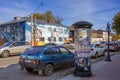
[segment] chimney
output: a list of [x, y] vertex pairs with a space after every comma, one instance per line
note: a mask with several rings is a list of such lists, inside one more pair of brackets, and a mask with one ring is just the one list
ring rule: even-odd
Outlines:
[[22, 18], [20, 17], [14, 17], [14, 20], [20, 20]]

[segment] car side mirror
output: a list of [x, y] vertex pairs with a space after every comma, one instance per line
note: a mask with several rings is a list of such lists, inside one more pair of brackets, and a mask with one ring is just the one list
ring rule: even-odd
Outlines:
[[10, 47], [14, 47], [14, 45], [10, 45]]

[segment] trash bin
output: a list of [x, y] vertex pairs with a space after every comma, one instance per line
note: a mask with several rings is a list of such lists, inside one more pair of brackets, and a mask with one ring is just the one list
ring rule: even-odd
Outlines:
[[73, 72], [74, 76], [78, 76], [83, 77], [90, 76], [92, 75], [91, 68], [91, 55], [90, 57], [91, 50], [90, 46], [91, 42], [91, 30], [90, 32], [92, 25], [92, 24], [86, 21], [79, 21], [81, 22], [77, 22], [71, 26], [74, 26], [74, 38], [75, 52], [76, 56], [75, 57], [74, 74]]

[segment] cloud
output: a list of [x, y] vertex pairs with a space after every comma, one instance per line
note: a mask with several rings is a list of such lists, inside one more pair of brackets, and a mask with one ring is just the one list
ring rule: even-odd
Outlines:
[[[116, 12], [119, 11], [120, 5], [119, 7], [119, 3], [120, 1], [116, 0], [98, 0], [54, 0], [54, 2], [53, 2], [50, 0], [43, 0], [44, 3], [38, 11], [39, 13], [47, 11], [45, 10], [50, 10], [52, 11], [54, 15], [62, 17], [63, 19], [62, 23], [66, 25], [70, 25], [74, 23], [75, 22], [82, 20], [85, 20], [90, 22], [93, 23], [95, 28], [100, 28], [102, 27], [98, 25], [106, 24], [106, 22], [111, 21]], [[15, 16], [26, 16], [33, 12], [39, 5], [42, 1], [40, 0], [19, 0], [23, 7], [22, 9], [22, 7], [20, 5], [16, 0], [0, 0], [0, 9], [1, 13], [0, 14], [0, 18], [5, 19], [7, 18], [11, 18], [10, 19]], [[23, 9], [24, 8], [25, 8], [25, 10]], [[0, 20], [1, 23], [1, 19]]]

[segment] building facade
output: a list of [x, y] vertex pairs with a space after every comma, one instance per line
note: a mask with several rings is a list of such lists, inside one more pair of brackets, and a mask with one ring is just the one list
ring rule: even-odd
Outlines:
[[64, 42], [69, 36], [69, 30], [67, 26], [57, 24], [53, 23], [49, 23], [41, 21], [38, 21], [37, 19], [36, 23], [34, 23], [27, 19], [20, 19], [18, 20], [14, 20], [9, 22], [3, 23], [5, 24], [0, 24], [0, 39], [4, 39], [6, 41], [4, 42], [15, 41], [23, 41], [32, 42], [32, 40], [35, 44], [37, 42], [40, 46], [40, 42], [41, 44], [44, 43], [48, 43], [50, 42], [58, 44], [64, 44]]

